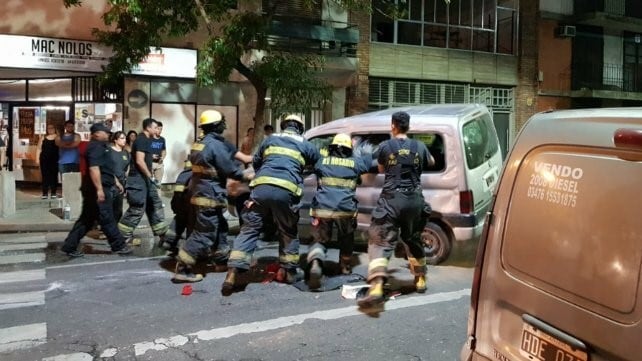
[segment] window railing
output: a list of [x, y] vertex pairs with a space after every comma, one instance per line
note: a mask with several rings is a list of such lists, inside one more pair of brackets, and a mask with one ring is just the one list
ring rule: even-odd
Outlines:
[[642, 92], [642, 66], [635, 64], [615, 64], [601, 63], [579, 62], [573, 64], [572, 75], [572, 86], [573, 90], [591, 89], [592, 90], [605, 90], [634, 92]]

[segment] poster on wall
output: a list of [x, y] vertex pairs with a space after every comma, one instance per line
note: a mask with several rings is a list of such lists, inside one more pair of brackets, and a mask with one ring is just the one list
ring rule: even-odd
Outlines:
[[36, 109], [26, 109], [22, 108], [18, 110], [19, 122], [19, 139], [29, 139], [31, 143], [37, 143], [37, 137], [35, 132]]

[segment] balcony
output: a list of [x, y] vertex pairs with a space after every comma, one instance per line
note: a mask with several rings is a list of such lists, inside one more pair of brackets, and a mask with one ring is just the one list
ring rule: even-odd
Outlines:
[[603, 27], [603, 28], [623, 31], [642, 32], [642, 8], [639, 3], [639, 0], [575, 0], [574, 7], [577, 23], [579, 24]]
[[287, 16], [287, 17], [274, 16], [271, 26], [269, 38], [272, 46], [278, 49], [297, 52], [302, 52], [313, 53], [330, 57], [356, 57], [356, 50], [359, 39], [359, 32], [356, 26], [345, 23], [326, 21], [304, 17]]
[[581, 62], [573, 63], [571, 80], [572, 82], [572, 96], [579, 97], [593, 97], [623, 99], [642, 99], [642, 66], [635, 64], [610, 64]]

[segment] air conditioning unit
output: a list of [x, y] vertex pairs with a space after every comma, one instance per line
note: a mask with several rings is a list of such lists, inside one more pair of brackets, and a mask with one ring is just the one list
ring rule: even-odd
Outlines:
[[556, 36], [559, 37], [565, 38], [566, 37], [575, 37], [576, 35], [576, 28], [575, 26], [567, 25], [562, 25], [557, 28], [556, 32]]

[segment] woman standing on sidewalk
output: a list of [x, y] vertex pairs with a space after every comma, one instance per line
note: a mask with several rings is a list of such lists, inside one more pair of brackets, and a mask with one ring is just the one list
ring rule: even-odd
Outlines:
[[47, 125], [46, 134], [40, 137], [37, 154], [37, 160], [40, 167], [42, 178], [42, 194], [41, 199], [46, 199], [50, 196], [51, 200], [57, 198], [58, 172], [59, 149], [55, 142], [58, 135], [58, 133], [54, 125], [50, 124]]
[[114, 197], [114, 217], [117, 223], [123, 215], [123, 202], [125, 193], [125, 189], [129, 165], [130, 163], [130, 155], [124, 148], [126, 144], [126, 136], [124, 132], [120, 131], [116, 131], [112, 136], [111, 155], [114, 168], [114, 171], [117, 182]]

